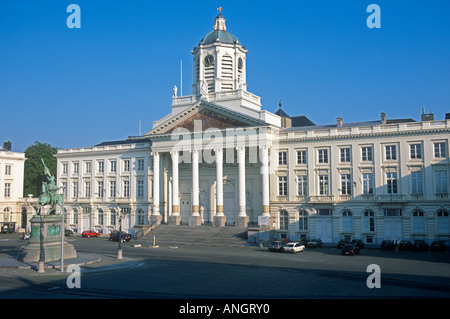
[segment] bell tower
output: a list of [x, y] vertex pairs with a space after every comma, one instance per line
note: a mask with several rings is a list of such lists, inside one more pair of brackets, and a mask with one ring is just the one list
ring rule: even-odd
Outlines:
[[192, 51], [194, 65], [193, 80], [193, 95], [207, 96], [213, 93], [236, 91], [237, 90], [247, 90], [246, 77], [246, 55], [247, 51], [245, 48], [234, 35], [227, 31], [226, 21], [222, 14], [222, 7], [218, 8], [219, 13], [214, 20], [213, 30], [206, 35]]

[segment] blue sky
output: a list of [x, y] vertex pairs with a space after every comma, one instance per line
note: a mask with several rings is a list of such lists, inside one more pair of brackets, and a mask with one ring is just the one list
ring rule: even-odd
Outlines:
[[[0, 129], [0, 142], [11, 140], [14, 151], [22, 152], [36, 141], [63, 148], [92, 146], [104, 141], [119, 140], [139, 134], [139, 121], [143, 133], [152, 129], [152, 122], [169, 114], [173, 85], [180, 87], [180, 61], [183, 60], [183, 95], [190, 95], [192, 82], [192, 48], [212, 29], [218, 6], [222, 6], [228, 29], [247, 49], [247, 90], [262, 97], [263, 109], [275, 112], [281, 99], [285, 111], [290, 115], [306, 115], [317, 124], [332, 124], [339, 116], [346, 122], [378, 120], [382, 111], [390, 118], [411, 118], [419, 120], [423, 108], [435, 114], [435, 119], [442, 120], [450, 110], [450, 0], [423, 1], [383, 1], [379, 0], [303, 1], [219, 1], [69, 0], [2, 1], [0, 9], [0, 106], [3, 114]], [[372, 3], [379, 4], [381, 11], [381, 29], [369, 29], [366, 24], [367, 6]], [[68, 29], [66, 7], [73, 2], [81, 7], [81, 29]]]

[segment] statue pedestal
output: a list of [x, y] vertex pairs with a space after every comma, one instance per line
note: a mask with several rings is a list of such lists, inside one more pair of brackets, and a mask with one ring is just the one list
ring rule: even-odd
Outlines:
[[[62, 259], [61, 258], [61, 231], [65, 232], [62, 226], [61, 215], [35, 215], [30, 219], [31, 227], [31, 236], [28, 245], [24, 246], [18, 257], [19, 260], [29, 263], [34, 262], [39, 262], [41, 250], [41, 230], [42, 228], [43, 240], [44, 261], [48, 262]], [[78, 257], [77, 256], [76, 251], [73, 245], [67, 243], [64, 237], [63, 250], [64, 260]]]

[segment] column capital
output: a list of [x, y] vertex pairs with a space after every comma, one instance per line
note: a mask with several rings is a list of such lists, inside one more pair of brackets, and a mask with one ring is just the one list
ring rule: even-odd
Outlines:
[[154, 151], [152, 152], [151, 153], [151, 154], [154, 160], [159, 160], [159, 152]]

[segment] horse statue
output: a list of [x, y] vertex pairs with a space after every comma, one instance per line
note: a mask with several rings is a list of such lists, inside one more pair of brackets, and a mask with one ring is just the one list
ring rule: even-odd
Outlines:
[[43, 181], [42, 184], [41, 193], [36, 204], [36, 214], [41, 216], [41, 208], [47, 205], [51, 205], [51, 209], [48, 212], [49, 215], [53, 215], [56, 214], [56, 205], [57, 203], [60, 207], [59, 215], [63, 212], [63, 194], [57, 194], [57, 192], [60, 188], [56, 185], [55, 178], [50, 172], [48, 168], [44, 162], [42, 158], [41, 160], [44, 166], [44, 172], [47, 177], [47, 182]]

